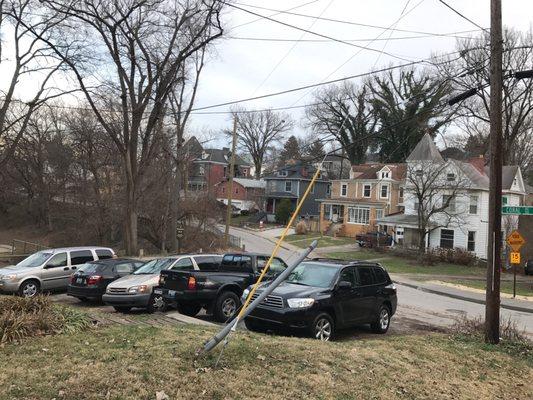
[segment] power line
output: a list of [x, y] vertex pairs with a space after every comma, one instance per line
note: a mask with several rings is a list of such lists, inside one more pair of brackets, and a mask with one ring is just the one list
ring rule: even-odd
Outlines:
[[[246, 4], [240, 3], [234, 3], [244, 6], [252, 8], [265, 10], [270, 11], [274, 11], [280, 14], [284, 14], [308, 18], [314, 18], [325, 21], [338, 23], [358, 26], [377, 29], [389, 30], [387, 27], [356, 22], [330, 18], [318, 17], [306, 14], [295, 13], [288, 11], [277, 10], [269, 8]], [[408, 33], [420, 34], [432, 36], [446, 36], [446, 33], [437, 33], [433, 32], [410, 30], [394, 28], [393, 31]], [[461, 33], [469, 33], [478, 32], [479, 30], [462, 31]], [[483, 28], [479, 28], [483, 30]]]
[[451, 6], [443, 0], [437, 0], [441, 3], [447, 7], [455, 13], [475, 26], [486, 32], [488, 32], [488, 29], [482, 27], [478, 24]]
[[[240, 7], [230, 3], [224, 3], [228, 6], [242, 11], [253, 15], [258, 16], [281, 25], [305, 32], [313, 35], [334, 41], [345, 44], [349, 46], [360, 48], [370, 51], [376, 52], [380, 52], [380, 50], [374, 49], [367, 46], [363, 46], [337, 39], [327, 35], [322, 34], [303, 28], [268, 17]], [[403, 61], [411, 61], [404, 57], [385, 52], [383, 53], [389, 56]], [[223, 1], [219, 0], [217, 1]]]

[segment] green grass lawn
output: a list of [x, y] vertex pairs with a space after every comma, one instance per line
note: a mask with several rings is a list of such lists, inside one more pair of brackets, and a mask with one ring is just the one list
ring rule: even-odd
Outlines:
[[[477, 289], [484, 290], [486, 289], [486, 282], [484, 279], [476, 280], [446, 279], [442, 281], [454, 284], [457, 284]], [[516, 294], [523, 296], [533, 296], [533, 282], [521, 282], [517, 281], [516, 288]], [[513, 281], [501, 281], [500, 286], [500, 291], [504, 293], [513, 294]]]
[[378, 335], [363, 339], [324, 343], [311, 339], [264, 335], [239, 331], [233, 335], [221, 358], [218, 368], [213, 368], [221, 349], [217, 349], [204, 358], [194, 360], [195, 350], [216, 331], [212, 328], [188, 326], [160, 327], [119, 325], [77, 333], [31, 338], [18, 345], [7, 344], [0, 350], [0, 399], [156, 399], [156, 392], [163, 392], [171, 399], [422, 399], [443, 399], [506, 398], [527, 399], [533, 389], [533, 363], [529, 346], [518, 351], [502, 346], [490, 347], [472, 339], [440, 334], [414, 335]]
[[319, 234], [314, 233], [312, 234], [303, 235], [297, 234], [288, 235], [284, 238], [286, 242], [301, 248], [305, 248], [309, 246], [314, 240], [318, 239], [318, 248], [351, 244], [355, 245], [355, 238], [342, 237], [334, 238], [330, 236], [323, 236]]
[[434, 265], [423, 265], [416, 261], [403, 258], [385, 253], [381, 253], [370, 250], [362, 249], [358, 251], [346, 252], [334, 252], [326, 254], [328, 257], [337, 258], [348, 260], [367, 260], [378, 259], [387, 269], [391, 273], [431, 274], [436, 275], [484, 275], [486, 271], [484, 268], [465, 266], [452, 264], [442, 263]]

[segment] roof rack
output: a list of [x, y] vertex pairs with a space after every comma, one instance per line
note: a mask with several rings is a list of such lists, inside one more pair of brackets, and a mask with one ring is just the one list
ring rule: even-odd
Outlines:
[[333, 262], [346, 265], [357, 265], [361, 264], [368, 265], [370, 264], [375, 265], [380, 265], [379, 262], [374, 261], [370, 260], [349, 260], [337, 258], [325, 257], [311, 257], [313, 258], [308, 258], [308, 260], [313, 261], [326, 261]]

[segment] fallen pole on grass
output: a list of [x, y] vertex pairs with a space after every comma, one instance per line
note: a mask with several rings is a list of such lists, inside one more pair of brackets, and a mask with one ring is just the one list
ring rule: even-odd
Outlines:
[[[267, 286], [264, 291], [243, 310], [235, 319], [230, 322], [220, 331], [204, 344], [204, 347], [197, 352], [198, 356], [208, 352], [212, 350], [230, 334], [230, 332], [235, 330], [239, 321], [243, 319], [250, 314], [250, 312], [270, 294], [271, 294], [274, 289], [287, 278], [300, 263], [316, 248], [318, 241], [314, 240], [311, 244], [305, 251], [301, 253], [299, 257], [292, 265], [288, 267], [273, 281]], [[250, 291], [249, 296], [253, 295]]]

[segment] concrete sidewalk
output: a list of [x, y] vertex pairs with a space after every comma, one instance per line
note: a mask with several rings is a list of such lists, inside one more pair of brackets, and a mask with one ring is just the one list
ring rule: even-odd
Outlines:
[[[390, 274], [392, 279], [395, 283], [416, 289], [421, 291], [440, 295], [481, 304], [485, 304], [485, 295], [482, 294], [436, 284], [416, 281], [399, 274]], [[501, 298], [501, 307], [511, 310], [533, 314], [533, 302], [525, 300], [512, 299], [506, 298]]]

